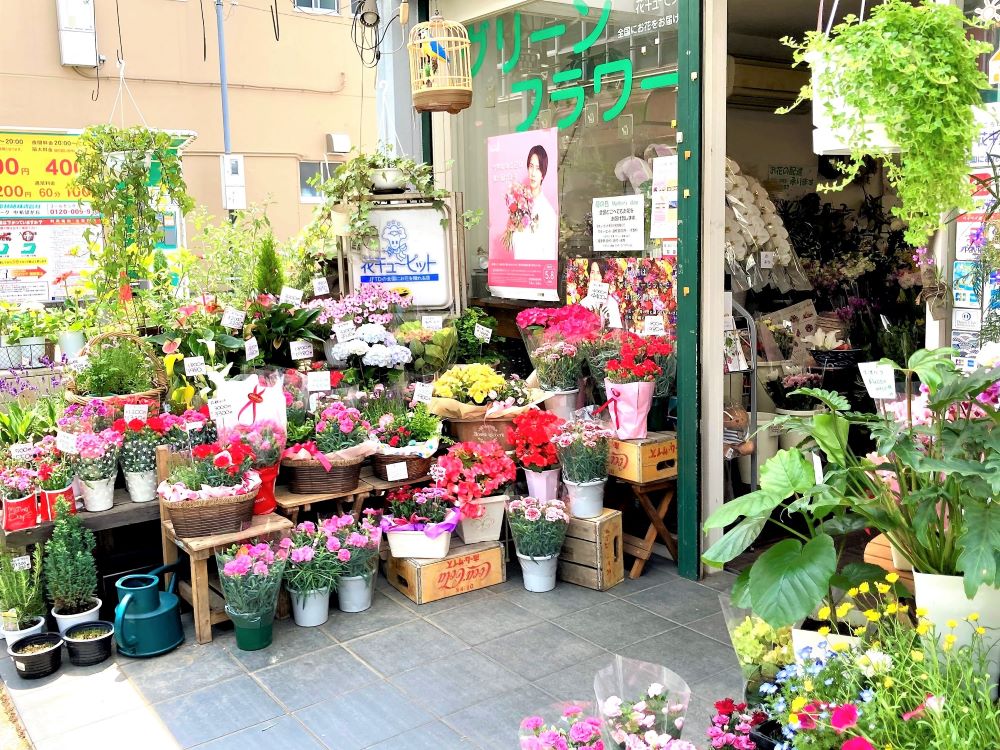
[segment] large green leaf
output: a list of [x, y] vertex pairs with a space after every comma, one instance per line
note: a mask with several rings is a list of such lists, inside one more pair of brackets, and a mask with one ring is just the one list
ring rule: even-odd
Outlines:
[[800, 450], [795, 448], [788, 450], [781, 450], [760, 468], [760, 480], [761, 490], [771, 496], [783, 500], [795, 494], [801, 494], [806, 492], [815, 485], [815, 477], [811, 461], [807, 459]]
[[849, 428], [849, 422], [840, 415], [831, 413], [824, 413], [813, 416], [813, 427], [811, 434], [825, 454], [828, 461], [839, 466], [844, 466], [846, 462], [845, 447], [847, 443]]
[[727, 502], [710, 516], [704, 523], [704, 530], [725, 527], [742, 517], [766, 517], [783, 499], [762, 490], [758, 490], [731, 501]]
[[742, 608], [752, 608], [752, 601], [749, 590], [750, 576], [750, 568], [748, 567], [741, 571], [733, 585], [731, 596], [731, 601], [734, 606]]
[[823, 534], [812, 539], [804, 545], [796, 539], [787, 539], [779, 542], [763, 553], [753, 565], [750, 575], [750, 592], [755, 613], [774, 627], [790, 625], [808, 616], [822, 601], [828, 590], [830, 579], [836, 573], [837, 555], [833, 540], [830, 536]]
[[862, 531], [868, 527], [869, 523], [867, 519], [859, 515], [848, 513], [825, 520], [819, 528], [825, 533], [837, 536], [855, 532]]
[[746, 518], [730, 530], [708, 550], [702, 556], [702, 560], [707, 564], [716, 567], [720, 567], [740, 555], [756, 540], [767, 521], [767, 518]]
[[908, 369], [914, 371], [922, 383], [926, 384], [932, 392], [941, 386], [946, 373], [955, 371], [955, 365], [952, 358], [955, 354], [955, 350], [948, 348], [942, 348], [931, 350], [923, 349], [915, 352], [911, 355], [907, 364]]
[[819, 401], [833, 411], [837, 412], [849, 410], [851, 406], [849, 401], [842, 395], [838, 392], [815, 388], [801, 388], [791, 392], [791, 395], [804, 395], [809, 396]]
[[964, 505], [964, 527], [959, 540], [960, 552], [957, 565], [964, 573], [964, 583], [967, 596], [971, 598], [982, 584], [995, 585], [997, 574], [997, 557], [1000, 552], [1000, 506], [995, 502], [967, 499]]

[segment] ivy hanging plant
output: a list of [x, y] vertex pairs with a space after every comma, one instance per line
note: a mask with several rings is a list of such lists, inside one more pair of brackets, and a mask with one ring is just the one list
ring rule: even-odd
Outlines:
[[[843, 134], [852, 152], [841, 168], [845, 178], [838, 184], [821, 186], [821, 190], [839, 190], [856, 177], [866, 155], [883, 158], [888, 181], [900, 200], [892, 213], [907, 222], [906, 241], [921, 246], [939, 226], [941, 214], [971, 208], [971, 189], [967, 167], [980, 129], [974, 110], [989, 83], [977, 66], [977, 57], [993, 48], [966, 35], [966, 27], [982, 27], [980, 22], [967, 19], [959, 8], [926, 0], [915, 6], [903, 0], [888, 0], [872, 9], [870, 17], [862, 21], [850, 14], [827, 35], [821, 31], [809, 32], [801, 43], [787, 37], [781, 41], [794, 50], [795, 65], [808, 62], [814, 66], [814, 81], [802, 89], [798, 102], [816, 98], [816, 91], [833, 93], [832, 101], [815, 101], [814, 106], [824, 106], [833, 129]], [[901, 152], [897, 161], [874, 135], [873, 122], [882, 126]]]

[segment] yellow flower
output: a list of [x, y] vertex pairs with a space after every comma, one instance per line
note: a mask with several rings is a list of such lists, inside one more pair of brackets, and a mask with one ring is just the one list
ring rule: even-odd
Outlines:
[[807, 697], [799, 696], [792, 700], [791, 709], [791, 713], [798, 713], [807, 705], [808, 701]]
[[820, 635], [824, 636], [828, 635], [831, 631], [830, 627], [826, 626], [825, 626], [818, 628], [818, 631], [817, 631]]
[[980, 615], [977, 613], [972, 613], [966, 618], [970, 622], [976, 622], [980, 619]]
[[854, 604], [850, 602], [844, 602], [837, 607], [836, 610], [837, 617], [843, 619], [847, 614], [854, 606]]
[[927, 609], [922, 607], [918, 607], [917, 609], [916, 607], [915, 614], [919, 617], [925, 617], [928, 613]]
[[957, 627], [957, 621], [953, 619], [946, 620], [946, 624], [949, 629], [953, 629]]
[[814, 688], [814, 683], [810, 680], [806, 679], [803, 683], [803, 688], [808, 692], [812, 692]]
[[856, 597], [857, 596], [859, 591], [858, 588], [852, 588], [848, 590], [848, 595], [852, 597]]
[[947, 634], [944, 638], [944, 643], [946, 647], [953, 646], [957, 640], [957, 637], [953, 634]]
[[890, 615], [896, 614], [898, 610], [898, 606], [894, 601], [886, 606], [885, 614]]
[[980, 635], [981, 636], [986, 634], [986, 630], [985, 628], [981, 626], [977, 626], [975, 630], [976, 634]]
[[858, 591], [862, 593], [869, 593], [870, 589], [868, 582], [862, 582], [858, 587]]
[[849, 644], [843, 641], [839, 641], [831, 645], [834, 652], [840, 652], [845, 651], [849, 648]]
[[855, 636], [859, 637], [863, 635], [866, 631], [866, 626], [859, 626], [852, 631]]
[[929, 623], [923, 621], [918, 624], [916, 628], [917, 635], [926, 635], [930, 628]]
[[888, 584], [880, 583], [876, 583], [876, 587], [879, 593], [884, 595], [888, 593], [892, 589]]
[[924, 658], [923, 652], [918, 650], [912, 650], [910, 654], [912, 660], [916, 662], [922, 662]]
[[790, 725], [796, 725], [798, 721], [797, 714], [793, 713], [788, 714], [788, 719], [787, 723]]
[[883, 682], [883, 686], [888, 689], [893, 687], [895, 683], [892, 677], [887, 676]]
[[909, 608], [909, 605], [903, 604], [899, 604], [898, 607], [899, 612], [904, 613], [908, 612]]
[[828, 606], [824, 606], [819, 609], [818, 614], [818, 618], [820, 621], [829, 619], [831, 612], [831, 608]]
[[871, 622], [878, 622], [881, 618], [881, 614], [875, 610], [869, 609], [864, 612], [865, 617]]
[[899, 579], [899, 575], [894, 572], [886, 575], [885, 580], [892, 584], [896, 583]]

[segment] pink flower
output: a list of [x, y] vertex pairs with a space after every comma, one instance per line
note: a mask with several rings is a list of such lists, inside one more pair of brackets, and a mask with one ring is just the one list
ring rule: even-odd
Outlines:
[[843, 743], [840, 750], [875, 750], [874, 746], [869, 741], [863, 737], [854, 737]]
[[337, 553], [338, 559], [342, 562], [349, 562], [351, 558], [351, 551], [345, 548], [341, 548]]
[[539, 716], [530, 716], [521, 721], [521, 728], [525, 730], [532, 731], [540, 729], [544, 725], [544, 720]]
[[530, 521], [538, 521], [542, 515], [540, 511], [536, 508], [527, 508], [524, 513], [525, 513], [525, 518]]
[[837, 734], [841, 733], [847, 729], [854, 727], [858, 721], [858, 710], [856, 705], [852, 704], [846, 704], [834, 708], [831, 715], [831, 725]]
[[290, 556], [291, 561], [294, 563], [310, 562], [314, 557], [315, 551], [311, 546], [305, 546], [299, 548], [293, 549]]
[[293, 546], [293, 543], [290, 537], [285, 537], [279, 542], [279, 546], [283, 549], [287, 550]]
[[332, 536], [327, 539], [326, 546], [327, 550], [331, 552], [338, 552], [341, 548], [341, 542], [336, 536]]
[[253, 574], [260, 576], [267, 576], [269, 573], [269, 568], [266, 562], [262, 560], [258, 560], [253, 566]]
[[581, 721], [572, 725], [569, 733], [570, 739], [577, 743], [583, 743], [588, 742], [595, 736], [595, 728], [586, 722]]

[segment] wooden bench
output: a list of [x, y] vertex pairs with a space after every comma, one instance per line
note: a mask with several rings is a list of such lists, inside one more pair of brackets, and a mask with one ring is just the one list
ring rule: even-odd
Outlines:
[[329, 502], [336, 502], [338, 506], [338, 512], [342, 514], [346, 512], [352, 513], [357, 521], [360, 516], [364, 501], [372, 494], [371, 486], [362, 480], [357, 488], [348, 492], [330, 493], [296, 494], [291, 492], [287, 486], [278, 486], [275, 490], [275, 497], [277, 504], [278, 512], [290, 519], [293, 524], [297, 523], [300, 510], [309, 512], [314, 504]]

